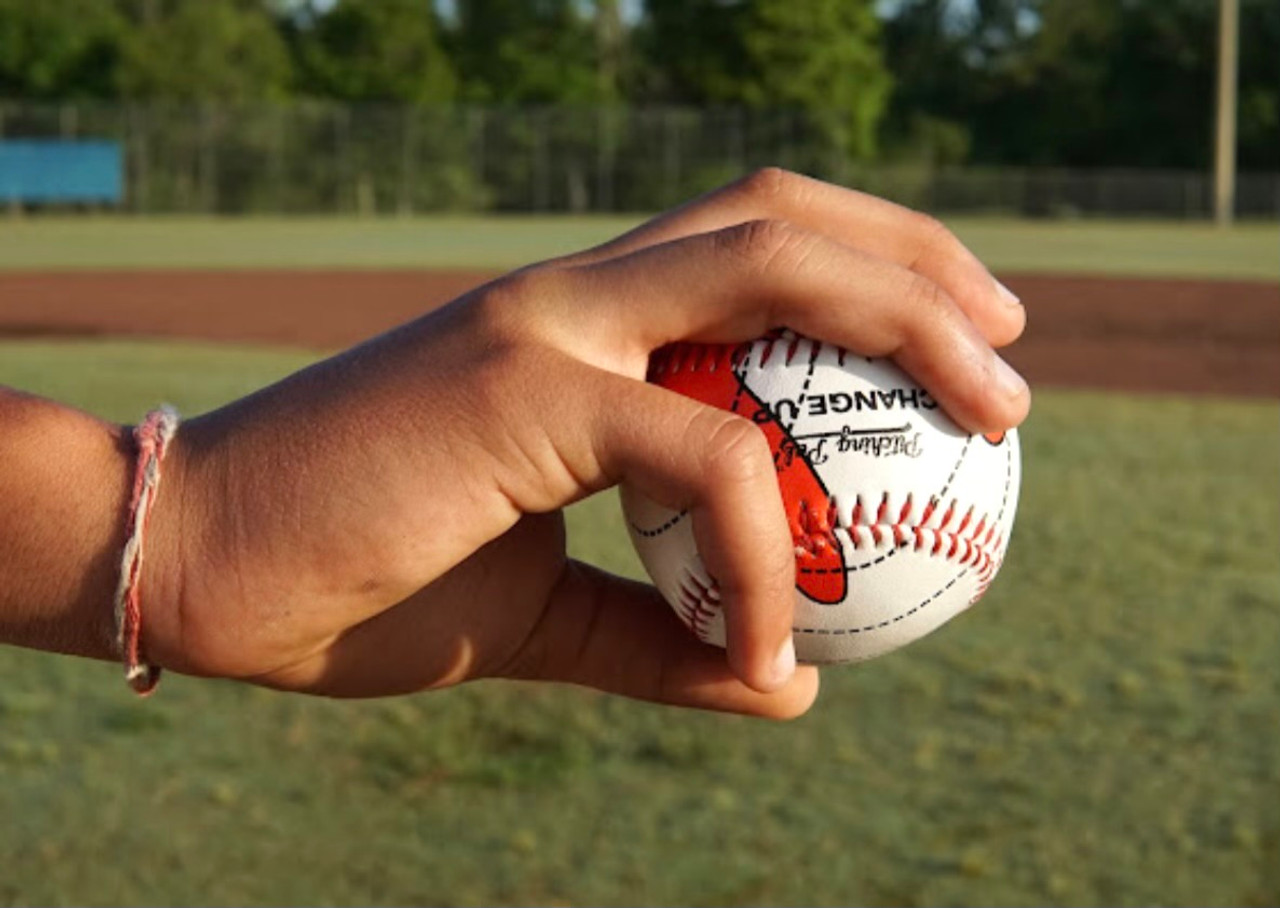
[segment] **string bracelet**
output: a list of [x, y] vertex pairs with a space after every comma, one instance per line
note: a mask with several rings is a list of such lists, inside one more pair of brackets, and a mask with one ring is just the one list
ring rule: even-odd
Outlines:
[[141, 585], [145, 538], [152, 510], [159, 491], [163, 459], [180, 423], [179, 413], [166, 404], [149, 412], [132, 433], [138, 452], [126, 529], [126, 541], [122, 556], [119, 580], [114, 599], [114, 623], [116, 644], [123, 663], [126, 682], [141, 697], [153, 692], [160, 679], [160, 667], [149, 664], [141, 650], [140, 641], [142, 622]]

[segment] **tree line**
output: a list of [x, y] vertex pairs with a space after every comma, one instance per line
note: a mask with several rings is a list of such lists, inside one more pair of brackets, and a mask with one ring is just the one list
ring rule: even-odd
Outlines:
[[[271, 104], [307, 99], [434, 108], [469, 104], [500, 108], [681, 106], [796, 112], [826, 145], [851, 161], [1035, 166], [1207, 168], [1211, 158], [1217, 0], [643, 0], [309, 0], [0, 0], [0, 99], [43, 102], [76, 101]], [[1239, 157], [1246, 169], [1280, 168], [1280, 8], [1275, 0], [1241, 0]]]

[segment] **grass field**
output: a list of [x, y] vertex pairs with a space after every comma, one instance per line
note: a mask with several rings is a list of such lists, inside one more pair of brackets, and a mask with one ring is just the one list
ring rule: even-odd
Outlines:
[[[1007, 567], [981, 606], [914, 647], [866, 665], [825, 671], [823, 696], [810, 716], [786, 726], [658, 709], [572, 689], [487, 682], [448, 692], [380, 702], [335, 703], [174, 676], [145, 704], [129, 698], [114, 667], [0, 648], [0, 904], [926, 904], [1275, 904], [1280, 898], [1280, 422], [1276, 403], [1057, 392], [1041, 392], [1024, 433], [1024, 495]], [[0, 268], [507, 267], [599, 242], [634, 224], [634, 219], [208, 220], [0, 219]], [[0, 341], [0, 381], [73, 403], [112, 419], [132, 420], [161, 398], [197, 414], [308, 363], [310, 353], [179, 344]], [[1203, 225], [954, 221], [953, 227], [996, 270], [1280, 279], [1280, 229], [1263, 224], [1222, 232]], [[577, 555], [629, 575], [638, 571], [611, 495], [571, 510], [571, 541]]]
[[[637, 705], [576, 690], [487, 682], [448, 692], [375, 703], [333, 703], [174, 677], [147, 703], [132, 701], [110, 666], [0, 649], [0, 903], [625, 904], [1274, 904], [1280, 897], [1280, 471], [1280, 424], [1275, 403], [1042, 392], [1026, 429], [1024, 495], [1008, 565], [983, 605], [914, 647], [864, 666], [827, 670], [822, 699], [809, 717], [784, 726]], [[268, 382], [308, 361], [304, 354], [180, 345], [0, 342], [0, 380], [81, 405], [111, 418], [132, 419], [162, 396], [192, 414]], [[626, 573], [637, 569], [609, 495], [575, 508], [569, 522], [577, 553]]]
[[[637, 224], [635, 217], [528, 217], [511, 216], [360, 220], [348, 219], [37, 218], [0, 220], [0, 269], [129, 268], [386, 268], [509, 268], [597, 244]], [[1224, 232], [1206, 224], [1161, 222], [1029, 221], [991, 219], [947, 219], [950, 226], [995, 270], [1260, 279], [1280, 279], [1280, 228], [1274, 223], [1251, 223]]]

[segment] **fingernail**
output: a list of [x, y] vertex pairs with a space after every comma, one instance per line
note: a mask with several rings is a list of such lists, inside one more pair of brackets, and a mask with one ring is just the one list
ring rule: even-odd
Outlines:
[[993, 278], [997, 291], [1008, 306], [1021, 306], [1020, 298], [1001, 282], [997, 279]]
[[1028, 391], [1028, 386], [1024, 378], [1017, 372], [1004, 360], [998, 356], [994, 356], [994, 376], [998, 386], [1003, 393], [1010, 398], [1020, 396]]
[[789, 634], [779, 649], [773, 664], [773, 680], [780, 686], [790, 681], [796, 670], [796, 656], [793, 638]]

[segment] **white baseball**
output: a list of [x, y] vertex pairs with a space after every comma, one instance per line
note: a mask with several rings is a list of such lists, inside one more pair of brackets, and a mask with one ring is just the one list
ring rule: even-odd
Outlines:
[[[931, 632], [981, 598], [1002, 564], [1014, 519], [1020, 483], [1019, 443], [1014, 430], [992, 439], [960, 429], [922, 388], [891, 362], [866, 358], [785, 332], [735, 348], [678, 344], [655, 355], [650, 380], [755, 420], [770, 439], [796, 548], [797, 581], [794, 635], [799, 660], [814, 663], [859, 661], [886, 654]], [[691, 514], [660, 505], [624, 485], [621, 496], [631, 538], [652, 580], [683, 621], [704, 641], [724, 646], [725, 631], [718, 590], [696, 551]]]

